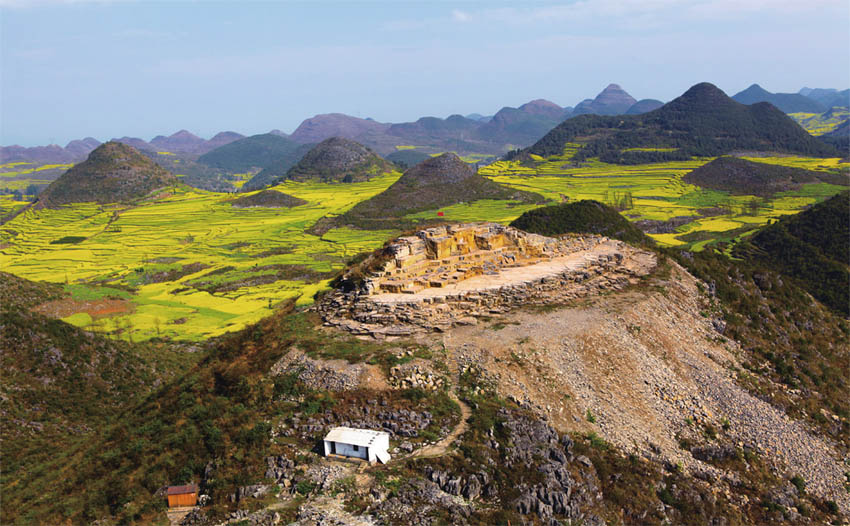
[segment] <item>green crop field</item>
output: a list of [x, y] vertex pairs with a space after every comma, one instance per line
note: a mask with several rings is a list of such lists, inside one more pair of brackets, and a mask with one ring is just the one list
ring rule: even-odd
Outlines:
[[[306, 232], [321, 217], [338, 215], [389, 187], [401, 174], [394, 172], [357, 184], [284, 182], [276, 188], [309, 203], [295, 208], [234, 208], [228, 203], [235, 198], [232, 194], [208, 192], [182, 186], [171, 194], [132, 205], [78, 204], [55, 210], [28, 210], [0, 228], [0, 268], [29, 279], [63, 283], [76, 301], [89, 303], [108, 299], [124, 306], [110, 315], [82, 310], [64, 319], [76, 325], [134, 340], [162, 337], [193, 341], [241, 328], [265, 316], [280, 302], [295, 297], [304, 306], [353, 255], [377, 248], [398, 232], [335, 228], [320, 236]], [[500, 161], [482, 168], [480, 173], [504, 185], [541, 194], [553, 202], [593, 198], [619, 207], [629, 219], [664, 222], [679, 218], [670, 233], [651, 234], [662, 245], [682, 245], [698, 251], [713, 242], [737, 240], [781, 215], [794, 213], [837, 192], [844, 187], [821, 183], [804, 185], [799, 191], [779, 193], [768, 199], [702, 189], [682, 182], [682, 176], [712, 159], [628, 166], [612, 165], [593, 160], [577, 164], [571, 160], [576, 145], [569, 145], [562, 156], [534, 159], [528, 164]], [[486, 200], [449, 206], [439, 211], [416, 213], [408, 218], [424, 220], [509, 222], [535, 206], [511, 201]], [[832, 171], [843, 169], [838, 159], [813, 159], [797, 157], [757, 157], [753, 161]], [[0, 199], [0, 212], [6, 213], [24, 205], [5, 196]], [[22, 167], [5, 166], [9, 172]]]

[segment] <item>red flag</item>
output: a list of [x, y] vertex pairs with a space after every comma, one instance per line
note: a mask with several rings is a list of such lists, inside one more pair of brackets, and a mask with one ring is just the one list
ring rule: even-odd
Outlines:
[[444, 212], [440, 211], [438, 211], [437, 214], [438, 217], [442, 217], [444, 216]]

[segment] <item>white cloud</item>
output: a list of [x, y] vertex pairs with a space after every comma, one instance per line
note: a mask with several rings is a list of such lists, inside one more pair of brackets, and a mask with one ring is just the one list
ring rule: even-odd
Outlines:
[[452, 17], [454, 21], [461, 22], [466, 22], [470, 20], [470, 15], [462, 10], [456, 9], [452, 11]]

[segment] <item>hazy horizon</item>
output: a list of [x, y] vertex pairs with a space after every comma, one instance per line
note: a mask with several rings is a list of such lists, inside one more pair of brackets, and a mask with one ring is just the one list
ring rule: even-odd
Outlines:
[[653, 98], [669, 101], [697, 82], [710, 81], [731, 96], [755, 83], [772, 92], [797, 92], [802, 86], [845, 89], [850, 85], [850, 6], [845, 1], [817, 0], [801, 4], [790, 0], [745, 2], [722, 0], [626, 2], [611, 0], [589, 0], [567, 3], [534, 3], [518, 9], [507, 3], [319, 2], [310, 4], [275, 2], [193, 2], [159, 3], [116, 1], [0, 0], [0, 145], [56, 145], [91, 135], [102, 141], [127, 135], [146, 139], [186, 129], [207, 139], [219, 131], [234, 131], [248, 135], [279, 129], [290, 134], [304, 119], [323, 113], [342, 113], [383, 122], [406, 122], [425, 116], [479, 113], [485, 115], [541, 97], [567, 107], [594, 96], [610, 83], [618, 83], [636, 99]]

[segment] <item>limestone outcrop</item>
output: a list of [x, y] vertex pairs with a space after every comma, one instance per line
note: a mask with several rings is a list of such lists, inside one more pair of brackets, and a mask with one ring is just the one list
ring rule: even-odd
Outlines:
[[410, 236], [400, 237], [365, 261], [357, 271], [365, 274], [355, 287], [337, 290], [325, 296], [315, 307], [322, 315], [326, 325], [339, 327], [352, 333], [377, 337], [402, 336], [424, 331], [444, 330], [454, 325], [475, 324], [479, 318], [497, 315], [521, 306], [560, 303], [606, 290], [619, 290], [653, 269], [656, 263], [654, 255], [606, 237], [572, 235], [556, 238], [527, 233], [517, 229], [494, 223], [446, 225], [427, 229]]
[[498, 224], [485, 223], [442, 226], [423, 230], [414, 235], [399, 238], [386, 249], [390, 257], [383, 267], [365, 282], [365, 289], [368, 294], [393, 293], [415, 294], [427, 288], [442, 288], [483, 274], [496, 275], [500, 269], [527, 266], [549, 259], [570, 254], [599, 242], [603, 238], [567, 238], [557, 239], [528, 233]]

